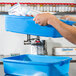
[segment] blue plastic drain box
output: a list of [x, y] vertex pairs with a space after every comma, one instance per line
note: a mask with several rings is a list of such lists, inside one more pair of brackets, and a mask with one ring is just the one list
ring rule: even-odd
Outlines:
[[6, 74], [14, 75], [23, 76], [59, 76], [59, 74], [62, 75], [64, 75], [68, 73], [69, 72], [69, 68], [70, 60], [73, 60], [69, 57], [65, 57], [51, 56], [47, 56], [37, 55], [33, 55], [27, 54], [29, 55], [25, 54], [27, 55], [23, 55], [11, 57], [1, 59], [3, 62], [4, 66], [4, 70]]
[[[53, 27], [50, 25], [45, 26], [41, 26], [37, 24], [36, 25], [34, 20], [33, 22], [33, 17], [25, 16], [18, 16], [6, 15], [5, 18], [5, 27], [6, 31], [8, 31], [17, 33], [26, 34], [39, 36], [50, 37], [55, 37], [53, 38], [58, 37], [62, 37], [58, 31]], [[70, 21], [60, 20], [63, 22], [67, 24], [71, 25], [76, 22]]]

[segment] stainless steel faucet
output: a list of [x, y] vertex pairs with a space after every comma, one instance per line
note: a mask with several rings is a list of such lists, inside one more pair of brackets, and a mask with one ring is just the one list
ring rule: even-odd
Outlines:
[[31, 35], [27, 35], [27, 39], [28, 40], [24, 41], [24, 45], [32, 45], [30, 46], [31, 50], [30, 49], [31, 54], [42, 55], [47, 55], [47, 45], [45, 40], [40, 40], [40, 37], [38, 35], [37, 38], [31, 38]]

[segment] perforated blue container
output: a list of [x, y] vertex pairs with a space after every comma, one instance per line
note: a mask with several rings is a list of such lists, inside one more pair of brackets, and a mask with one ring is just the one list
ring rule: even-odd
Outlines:
[[[53, 27], [50, 25], [45, 26], [41, 26], [37, 24], [35, 24], [34, 20], [33, 22], [33, 17], [25, 16], [18, 16], [6, 15], [5, 18], [5, 27], [6, 31], [14, 32], [17, 33], [26, 34], [39, 36], [50, 37], [55, 37], [53, 38], [58, 37], [62, 37], [58, 31]], [[63, 22], [67, 24], [71, 25], [76, 22], [70, 21], [60, 20]]]
[[73, 60], [69, 57], [63, 57], [53, 56], [49, 56], [35, 55], [19, 55], [21, 56], [17, 56], [0, 59], [3, 61], [4, 66], [4, 70], [6, 74], [9, 74], [21, 76], [59, 76], [59, 74], [62, 75], [64, 75], [68, 73], [69, 72], [69, 68], [70, 60]]

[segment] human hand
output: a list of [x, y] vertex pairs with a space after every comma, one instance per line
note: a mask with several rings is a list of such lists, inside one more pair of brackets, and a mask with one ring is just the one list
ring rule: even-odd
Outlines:
[[41, 14], [37, 14], [35, 18], [33, 19], [37, 25], [38, 24], [44, 26], [48, 24], [48, 22], [49, 16], [52, 14], [47, 13], [43, 13]]
[[[37, 23], [40, 25], [45, 26], [50, 23], [51, 23], [51, 25], [55, 22], [53, 21], [57, 18], [55, 16], [49, 13], [41, 13], [43, 14], [39, 14], [33, 19], [37, 25]], [[49, 23], [49, 21], [50, 21], [50, 22]]]
[[67, 15], [68, 16], [64, 16], [59, 19], [70, 20], [71, 16]]

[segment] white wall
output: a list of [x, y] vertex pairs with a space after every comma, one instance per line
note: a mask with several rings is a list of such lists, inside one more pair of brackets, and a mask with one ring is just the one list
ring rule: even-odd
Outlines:
[[26, 35], [19, 34], [8, 32], [5, 31], [5, 21], [4, 16], [0, 16], [0, 54], [10, 55], [8, 54], [13, 53], [24, 53], [25, 51], [24, 40], [26, 40]]
[[[8, 55], [15, 53], [21, 53], [22, 54], [27, 52], [30, 53], [30, 46], [28, 47], [26, 46], [25, 48], [24, 44], [24, 40], [26, 40], [26, 35], [22, 34], [20, 34], [8, 32], [5, 31], [5, 26], [4, 28], [5, 24], [5, 21], [4, 16], [0, 16], [0, 56], [1, 54]], [[74, 45], [65, 39], [63, 38], [54, 38], [56, 39], [52, 38], [45, 38], [45, 37], [41, 39], [46, 39], [47, 41], [47, 46], [48, 48], [47, 49], [50, 56], [52, 53], [52, 48], [55, 47], [76, 47], [76, 45]]]

